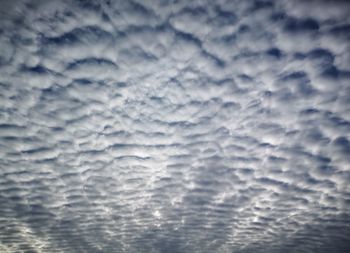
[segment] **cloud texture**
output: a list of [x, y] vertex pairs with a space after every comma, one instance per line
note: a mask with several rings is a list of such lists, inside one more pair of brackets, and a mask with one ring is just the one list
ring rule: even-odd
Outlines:
[[122, 0], [114, 1], [1, 1], [0, 26], [0, 252], [182, 252], [228, 252], [240, 253], [325, 252], [350, 252], [350, 5], [344, 1], [211, 1]]

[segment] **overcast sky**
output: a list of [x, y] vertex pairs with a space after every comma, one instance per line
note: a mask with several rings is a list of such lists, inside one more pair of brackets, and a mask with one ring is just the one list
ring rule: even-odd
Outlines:
[[350, 3], [346, 1], [250, 0], [164, 0], [74, 1], [64, 0], [30, 1], [0, 0], [0, 252], [171, 253], [350, 253]]

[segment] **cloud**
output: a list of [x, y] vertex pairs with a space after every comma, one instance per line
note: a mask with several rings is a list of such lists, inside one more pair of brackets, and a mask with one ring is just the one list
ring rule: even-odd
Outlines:
[[133, 1], [99, 1], [95, 3], [68, 1], [31, 1], [1, 2], [0, 25], [0, 168], [0, 250], [6, 252], [270, 252], [349, 252], [349, 211], [350, 97], [349, 4], [344, 1], [165, 1], [161, 0]]

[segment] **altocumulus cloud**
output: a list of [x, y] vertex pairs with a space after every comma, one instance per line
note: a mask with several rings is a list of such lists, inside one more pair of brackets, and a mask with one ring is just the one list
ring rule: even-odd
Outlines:
[[165, 0], [89, 1], [2, 1], [0, 20], [0, 252], [196, 252], [281, 253], [350, 252], [350, 5], [345, 1], [227, 1], [170, 1]]

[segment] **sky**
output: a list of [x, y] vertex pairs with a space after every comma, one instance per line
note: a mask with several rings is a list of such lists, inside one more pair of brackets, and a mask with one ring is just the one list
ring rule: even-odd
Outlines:
[[0, 0], [0, 252], [164, 253], [349, 253], [350, 247], [350, 3], [346, 1], [256, 0], [118, 0], [114, 1], [42, 0]]

